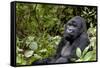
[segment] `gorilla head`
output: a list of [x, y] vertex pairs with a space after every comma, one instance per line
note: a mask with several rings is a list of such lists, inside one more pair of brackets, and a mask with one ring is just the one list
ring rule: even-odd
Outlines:
[[69, 39], [74, 40], [75, 39], [83, 33], [81, 32], [86, 32], [87, 28], [86, 30], [86, 25], [85, 21], [82, 17], [78, 16], [75, 16], [75, 17], [71, 19], [66, 23], [64, 33], [64, 38], [68, 39], [66, 40], [71, 40]]

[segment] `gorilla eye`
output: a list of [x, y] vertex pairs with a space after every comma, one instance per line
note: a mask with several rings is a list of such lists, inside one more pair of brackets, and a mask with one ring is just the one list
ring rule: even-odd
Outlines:
[[77, 27], [77, 23], [74, 21], [72, 21], [73, 26], [76, 27]]
[[77, 27], [77, 25], [75, 24], [72, 25], [75, 27]]
[[72, 26], [72, 23], [68, 23], [69, 26]]

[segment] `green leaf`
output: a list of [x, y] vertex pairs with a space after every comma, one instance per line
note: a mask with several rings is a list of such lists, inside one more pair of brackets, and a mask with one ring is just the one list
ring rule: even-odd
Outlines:
[[29, 35], [28, 40], [32, 41], [33, 39], [34, 41], [34, 37], [30, 36]]
[[17, 51], [22, 52], [23, 52], [23, 49], [20, 49], [17, 45], [16, 49], [17, 47]]
[[78, 49], [77, 47], [76, 52], [77, 57], [81, 57], [81, 51], [79, 47]]
[[25, 41], [27, 47], [28, 45], [29, 47], [29, 45], [33, 40], [34, 42], [34, 37], [30, 36], [26, 39], [26, 43]]
[[42, 52], [41, 53], [47, 52], [47, 49], [43, 49], [38, 52]]
[[34, 54], [34, 57], [37, 59], [42, 59], [42, 57], [40, 55], [36, 54]]
[[89, 48], [89, 46], [87, 46], [84, 50], [82, 54], [83, 55], [85, 55]]
[[26, 50], [24, 54], [25, 57], [28, 58], [32, 56], [34, 52], [35, 51], [30, 50]]
[[82, 62], [83, 60], [84, 59], [79, 59], [74, 62]]
[[83, 61], [88, 61], [92, 58], [93, 54], [93, 52], [91, 51], [89, 52], [85, 55], [83, 59], [85, 60]]
[[31, 42], [29, 46], [30, 49], [35, 50], [39, 47], [38, 46], [36, 42]]
[[17, 60], [17, 63], [21, 63], [21, 57], [19, 56], [17, 56], [16, 60], [17, 58], [16, 62]]

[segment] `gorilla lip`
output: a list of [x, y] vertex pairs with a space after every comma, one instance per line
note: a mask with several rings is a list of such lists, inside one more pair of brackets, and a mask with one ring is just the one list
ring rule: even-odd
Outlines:
[[68, 40], [70, 40], [73, 36], [74, 35], [67, 34], [66, 36], [65, 34], [65, 39]]

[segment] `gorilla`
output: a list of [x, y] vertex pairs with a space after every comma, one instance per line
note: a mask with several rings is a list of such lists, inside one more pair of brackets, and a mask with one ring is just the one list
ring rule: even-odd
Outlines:
[[73, 59], [78, 59], [78, 57], [76, 55], [76, 49], [78, 48], [82, 49], [80, 50], [82, 51], [87, 47], [90, 42], [88, 38], [87, 30], [86, 23], [84, 19], [85, 18], [83, 18], [79, 16], [76, 16], [74, 17], [68, 21], [65, 25], [64, 33], [62, 38], [58, 46], [57, 45], [56, 55], [55, 55], [52, 57], [47, 58], [45, 59], [39, 60], [35, 62], [31, 63], [34, 64], [47, 64], [62, 63], [66, 63], [73, 62], [73, 60], [71, 59], [75, 58]]

